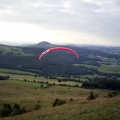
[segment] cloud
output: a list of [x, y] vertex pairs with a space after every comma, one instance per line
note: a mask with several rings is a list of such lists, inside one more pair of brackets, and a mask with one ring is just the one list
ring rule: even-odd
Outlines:
[[60, 1], [54, 0], [19, 0], [21, 1], [15, 0], [10, 1], [8, 0], [3, 0], [5, 1], [0, 1], [0, 20], [10, 22], [26, 23], [33, 24], [56, 30], [70, 31], [69, 32], [73, 31], [77, 33], [81, 33], [92, 34], [90, 35], [101, 37], [111, 41], [112, 39], [118, 44], [120, 44], [119, 40], [120, 38], [120, 33], [119, 35], [120, 27], [120, 1], [118, 0], [106, 0], [108, 1], [102, 0], [58, 0]]

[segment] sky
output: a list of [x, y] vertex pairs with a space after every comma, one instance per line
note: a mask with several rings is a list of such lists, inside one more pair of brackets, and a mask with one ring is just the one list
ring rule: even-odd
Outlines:
[[66, 44], [66, 43], [73, 44], [86, 44], [113, 46], [120, 46], [120, 0], [11, 0], [0, 0], [0, 43], [13, 44], [29, 44], [38, 43], [42, 41], [47, 41], [51, 43]]

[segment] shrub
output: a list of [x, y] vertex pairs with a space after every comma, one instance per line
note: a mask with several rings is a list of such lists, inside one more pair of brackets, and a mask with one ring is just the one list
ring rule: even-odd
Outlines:
[[35, 106], [35, 110], [40, 110], [41, 108], [41, 106], [38, 102]]
[[11, 106], [10, 104], [4, 104], [3, 108], [1, 110], [1, 117], [5, 117], [10, 116], [12, 111]]
[[0, 80], [8, 80], [10, 77], [11, 76], [0, 76]]
[[91, 90], [90, 94], [87, 99], [89, 100], [96, 99], [95, 96]]
[[111, 93], [110, 91], [107, 95], [108, 98], [113, 97], [112, 91]]
[[13, 116], [16, 115], [20, 114], [20, 108], [21, 108], [19, 104], [15, 103], [13, 107], [11, 115]]
[[52, 106], [54, 107], [57, 106], [62, 105], [66, 103], [66, 100], [61, 100], [57, 98], [56, 99], [54, 102]]
[[15, 108], [13, 109], [11, 115], [12, 116], [14, 116], [20, 114], [26, 113], [27, 111], [25, 107], [19, 109]]
[[12, 116], [25, 113], [28, 111], [24, 108], [26, 107], [20, 108], [22, 107], [18, 104], [16, 102], [12, 108], [10, 104], [4, 104], [3, 108], [1, 110], [1, 117], [5, 117]]
[[41, 88], [43, 88], [43, 84], [41, 84]]
[[117, 91], [112, 91], [114, 92], [109, 92], [107, 95], [107, 97], [110, 97], [108, 98], [113, 97], [119, 94], [119, 92]]
[[71, 102], [74, 100], [71, 98], [70, 101]]

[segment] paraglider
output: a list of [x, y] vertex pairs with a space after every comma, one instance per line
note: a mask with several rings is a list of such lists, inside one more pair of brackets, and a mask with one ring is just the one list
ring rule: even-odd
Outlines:
[[48, 49], [43, 52], [39, 57], [40, 60], [45, 54], [46, 54], [50, 52], [58, 50], [62, 50], [67, 51], [73, 54], [78, 58], [79, 58], [78, 52], [77, 54], [74, 50], [73, 50], [69, 48], [65, 47], [55, 47]]

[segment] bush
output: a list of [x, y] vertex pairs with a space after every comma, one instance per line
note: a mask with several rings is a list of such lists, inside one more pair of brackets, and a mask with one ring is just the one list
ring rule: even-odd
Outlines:
[[15, 103], [13, 107], [13, 109], [15, 109], [19, 110], [20, 109], [20, 105], [16, 103]]
[[109, 98], [113, 97], [112, 91], [111, 93], [110, 91], [107, 95], [108, 99]]
[[70, 101], [71, 102], [74, 100], [71, 98]]
[[23, 107], [22, 109], [21, 106], [19, 104], [15, 103], [13, 107], [11, 115], [13, 116], [16, 115], [26, 113], [28, 111]]
[[87, 99], [89, 100], [96, 99], [95, 96], [91, 90], [90, 94]]
[[112, 91], [114, 92], [109, 92], [107, 95], [108, 98], [113, 97], [119, 94], [118, 91]]
[[11, 76], [0, 76], [0, 80], [8, 80], [10, 77]]
[[3, 117], [10, 116], [12, 111], [11, 106], [10, 104], [4, 104], [3, 108], [1, 110], [1, 117]]
[[24, 108], [26, 107], [24, 107], [19, 109], [15, 108], [13, 109], [11, 115], [12, 116], [14, 116], [20, 114], [26, 113], [28, 111]]
[[57, 106], [62, 105], [66, 103], [66, 100], [61, 100], [57, 98], [56, 99], [54, 102], [52, 106], [54, 107]]
[[1, 110], [1, 117], [5, 117], [12, 116], [25, 113], [28, 111], [23, 107], [22, 109], [21, 106], [18, 104], [16, 102], [12, 108], [10, 104], [4, 104], [2, 109]]
[[35, 110], [40, 110], [41, 108], [41, 106], [38, 102], [35, 106]]

